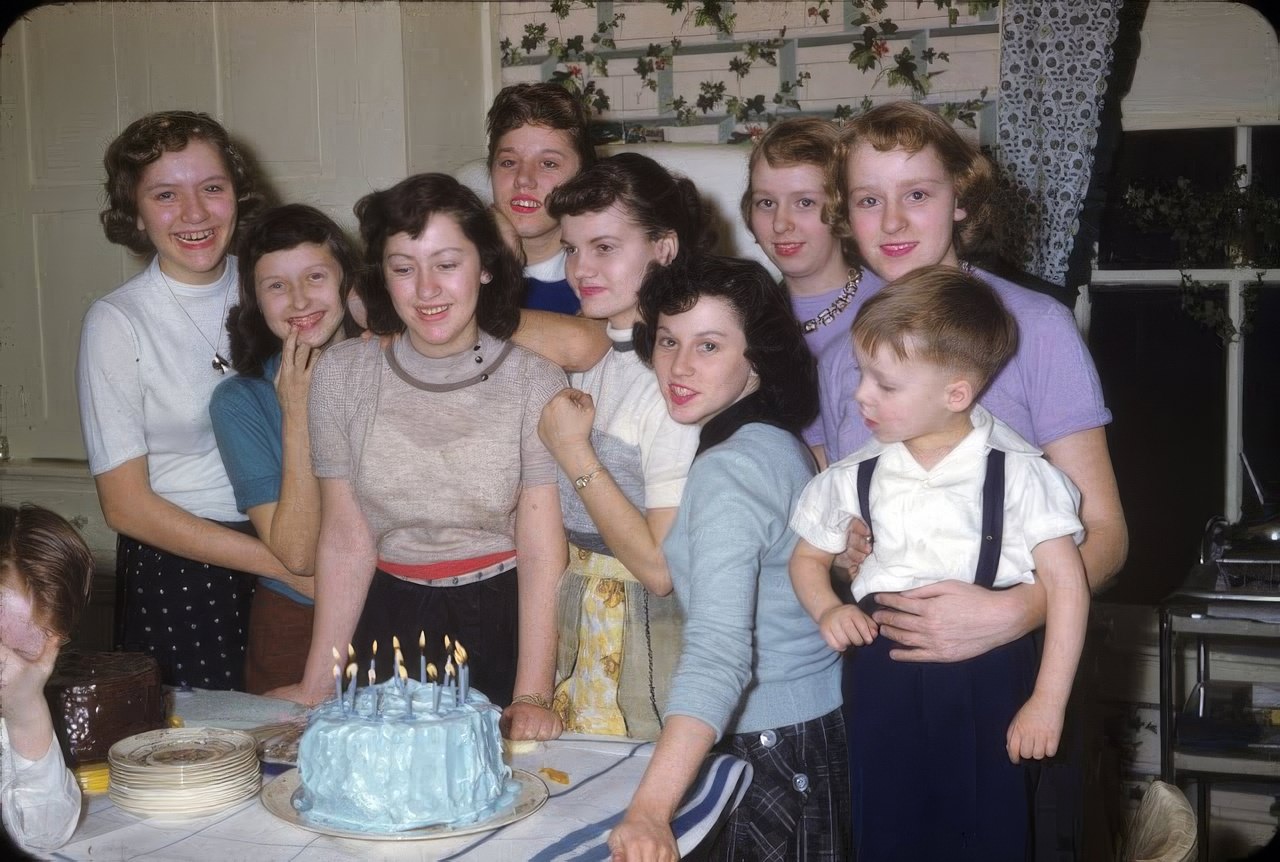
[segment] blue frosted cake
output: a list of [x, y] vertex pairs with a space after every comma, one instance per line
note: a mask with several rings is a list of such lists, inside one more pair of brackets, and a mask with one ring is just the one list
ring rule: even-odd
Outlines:
[[300, 743], [298, 759], [301, 787], [293, 805], [307, 821], [349, 831], [394, 832], [436, 825], [462, 826], [498, 815], [513, 807], [520, 790], [503, 758], [498, 725], [501, 710], [473, 689], [464, 703], [457, 704], [456, 688], [441, 687], [438, 709], [434, 707], [433, 686], [407, 680], [402, 689], [392, 681], [357, 690], [353, 709], [349, 698], [331, 700], [313, 710]]

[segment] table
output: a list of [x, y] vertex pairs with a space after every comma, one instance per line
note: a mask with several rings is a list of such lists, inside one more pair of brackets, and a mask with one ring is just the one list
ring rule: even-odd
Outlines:
[[[497, 860], [594, 862], [607, 859], [606, 834], [618, 822], [649, 761], [653, 744], [568, 735], [560, 740], [539, 744], [537, 750], [512, 757], [512, 766], [540, 775], [552, 794], [544, 806], [529, 817], [495, 831], [448, 839], [391, 842], [333, 838], [289, 824], [269, 812], [257, 797], [214, 815], [187, 821], [144, 820], [116, 808], [105, 794], [86, 797], [83, 820], [69, 843], [49, 857], [55, 860], [149, 860], [156, 862], [230, 862], [330, 862], [371, 859], [489, 862]], [[725, 813], [736, 805], [750, 780], [750, 766], [735, 758], [721, 755], [709, 762], [676, 821], [681, 853], [689, 853]], [[568, 783], [563, 785], [539, 771], [545, 768], [566, 774]]]
[[[1276, 609], [1280, 594], [1258, 591], [1222, 591], [1217, 588], [1217, 568], [1203, 564], [1195, 566], [1182, 586], [1162, 602], [1160, 609], [1160, 727], [1162, 780], [1175, 785], [1186, 778], [1196, 782], [1194, 803], [1198, 824], [1200, 861], [1208, 862], [1211, 805], [1208, 790], [1214, 780], [1280, 781], [1280, 748], [1268, 741], [1265, 745], [1245, 733], [1243, 716], [1225, 722], [1214, 718], [1216, 703], [1251, 698], [1250, 684], [1214, 679], [1210, 673], [1209, 644], [1255, 640], [1280, 642], [1280, 626]], [[1177, 687], [1178, 641], [1182, 636], [1196, 639], [1196, 666], [1194, 686]]]

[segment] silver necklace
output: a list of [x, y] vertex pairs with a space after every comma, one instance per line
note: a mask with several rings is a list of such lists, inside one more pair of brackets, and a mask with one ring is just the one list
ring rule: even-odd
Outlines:
[[862, 270], [857, 267], [851, 267], [848, 271], [848, 277], [845, 286], [828, 307], [824, 309], [814, 317], [803, 322], [802, 327], [805, 334], [815, 332], [819, 327], [827, 325], [846, 309], [856, 295], [862, 275]]
[[[224, 375], [231, 364], [218, 352], [218, 345], [208, 339], [204, 332], [177, 298], [166, 276], [157, 262], [157, 271], [160, 275], [165, 286], [174, 302], [212, 351], [211, 367], [216, 371]], [[230, 294], [229, 289], [224, 296], [224, 303], [220, 319], [225, 327], [226, 312]], [[218, 342], [220, 343], [222, 337], [219, 333]]]

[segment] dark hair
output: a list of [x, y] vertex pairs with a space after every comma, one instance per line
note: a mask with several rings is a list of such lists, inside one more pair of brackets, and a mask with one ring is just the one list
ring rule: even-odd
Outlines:
[[134, 121], [108, 146], [103, 162], [107, 177], [105, 184], [107, 206], [99, 215], [106, 237], [110, 242], [122, 245], [139, 255], [152, 254], [155, 248], [145, 231], [138, 227], [137, 188], [147, 167], [167, 153], [183, 151], [192, 140], [206, 141], [218, 151], [231, 181], [236, 198], [237, 219], [248, 219], [265, 200], [247, 159], [222, 126], [207, 114], [188, 111], [163, 111], [148, 114]]
[[852, 119], [842, 130], [828, 180], [828, 220], [837, 236], [850, 237], [848, 202], [848, 164], [850, 155], [859, 144], [866, 143], [883, 153], [900, 147], [913, 154], [931, 145], [954, 185], [957, 205], [966, 211], [966, 217], [953, 226], [953, 242], [960, 257], [990, 244], [991, 199], [995, 189], [994, 170], [989, 160], [938, 114], [915, 102], [900, 100], [878, 106]]
[[788, 292], [758, 262], [713, 255], [702, 255], [691, 258], [684, 266], [654, 269], [647, 278], [638, 298], [641, 322], [636, 325], [634, 342], [638, 356], [647, 363], [652, 363], [659, 314], [675, 315], [690, 311], [702, 297], [720, 298], [732, 308], [745, 334], [746, 357], [759, 377], [758, 394], [765, 418], [797, 434], [811, 423], [818, 413], [817, 366], [804, 340], [802, 329], [793, 312]]
[[289, 204], [267, 210], [243, 228], [236, 248], [239, 283], [239, 304], [231, 309], [227, 319], [232, 365], [240, 374], [261, 377], [265, 361], [281, 349], [281, 341], [269, 328], [257, 301], [255, 268], [263, 257], [274, 252], [288, 250], [304, 244], [324, 246], [341, 269], [340, 298], [344, 305], [343, 332], [349, 338], [361, 331], [345, 308], [347, 297], [356, 284], [362, 265], [353, 245], [339, 225], [317, 208], [300, 204]]
[[44, 619], [36, 621], [45, 624], [58, 635], [69, 636], [89, 598], [94, 566], [92, 554], [78, 532], [62, 517], [47, 509], [27, 503], [17, 507], [0, 503], [0, 576], [7, 580], [15, 577], [30, 594], [34, 611]]
[[888, 346], [899, 359], [920, 359], [941, 367], [971, 373], [976, 396], [1017, 351], [1018, 326], [993, 289], [980, 279], [948, 265], [935, 265], [914, 270], [885, 286], [865, 303], [856, 316], [852, 329], [853, 340], [864, 352], [873, 353], [881, 346]]
[[631, 222], [644, 230], [650, 241], [655, 241], [668, 232], [674, 232], [678, 241], [678, 257], [709, 251], [715, 240], [709, 211], [700, 197], [694, 184], [688, 178], [674, 175], [653, 159], [636, 153], [624, 152], [602, 159], [554, 189], [546, 199], [546, 206], [551, 217], [558, 221], [564, 217], [599, 212], [618, 204]]
[[486, 125], [488, 140], [487, 166], [491, 171], [499, 141], [506, 133], [527, 125], [534, 125], [567, 132], [582, 168], [588, 168], [596, 162], [596, 155], [590, 139], [590, 133], [584, 109], [577, 97], [560, 85], [547, 82], [535, 82], [511, 85], [502, 89], [495, 98], [487, 114]]
[[361, 286], [361, 294], [367, 309], [369, 330], [379, 335], [404, 332], [405, 324], [397, 314], [387, 289], [382, 264], [386, 242], [393, 234], [404, 233], [415, 238], [420, 237], [433, 216], [441, 214], [453, 219], [478, 252], [482, 269], [492, 277], [489, 283], [480, 285], [475, 315], [479, 328], [499, 339], [509, 339], [519, 323], [519, 300], [523, 291], [522, 268], [500, 235], [492, 213], [471, 190], [447, 174], [429, 173], [410, 176], [388, 189], [371, 193], [360, 199], [354, 207], [365, 246], [366, 276]]

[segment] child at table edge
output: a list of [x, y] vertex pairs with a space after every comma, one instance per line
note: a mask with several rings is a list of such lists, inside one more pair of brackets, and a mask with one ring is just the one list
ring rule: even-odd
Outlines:
[[54, 733], [52, 718], [43, 691], [60, 650], [87, 602], [94, 566], [91, 553], [75, 529], [60, 516], [38, 506], [24, 504], [19, 507], [0, 504], [0, 715], [0, 807], [6, 832], [21, 849], [48, 851], [64, 845], [79, 823], [81, 792], [66, 764]]

